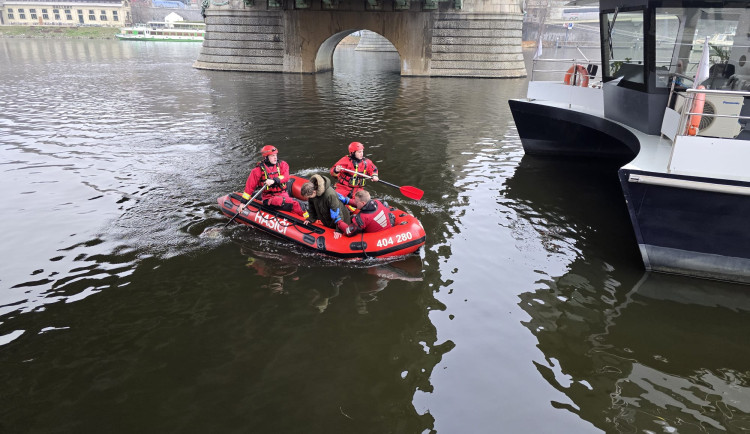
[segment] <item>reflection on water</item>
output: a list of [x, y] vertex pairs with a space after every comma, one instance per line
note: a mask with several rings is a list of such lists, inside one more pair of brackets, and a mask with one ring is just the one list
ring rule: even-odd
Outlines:
[[[635, 432], [641, 427], [680, 432], [742, 431], [750, 428], [750, 392], [746, 362], [750, 354], [745, 343], [743, 323], [750, 305], [750, 297], [745, 288], [734, 285], [675, 276], [634, 272], [625, 264], [609, 263], [603, 258], [618, 258], [600, 247], [634, 250], [634, 244], [597, 224], [597, 220], [627, 221], [622, 204], [601, 198], [595, 203], [608, 206], [592, 210], [588, 203], [595, 194], [618, 187], [614, 174], [572, 163], [563, 171], [553, 162], [525, 157], [508, 183], [508, 195], [519, 199], [513, 204], [522, 212], [560, 227], [550, 238], [548, 250], [556, 251], [562, 246], [584, 254], [572, 261], [565, 273], [550, 280], [539, 281], [539, 289], [522, 294], [520, 305], [531, 317], [524, 325], [536, 336], [546, 362], [535, 362], [538, 371], [552, 386], [570, 398], [571, 403], [552, 403], [590, 421], [601, 430]], [[557, 178], [566, 176], [565, 188], [550, 196], [536, 195], [532, 186], [541, 178]], [[630, 252], [626, 257], [636, 256], [638, 252]], [[574, 239], [573, 246], [564, 241]], [[552, 189], [556, 184], [546, 180]]]
[[[430, 374], [452, 343], [438, 340], [426, 311], [443, 308], [423, 287], [423, 258], [416, 256], [385, 263], [346, 264], [311, 254], [244, 227], [232, 226], [210, 237], [200, 237], [204, 230], [226, 222], [215, 206], [215, 197], [242, 186], [261, 145], [274, 142], [297, 173], [307, 175], [327, 169], [355, 138], [366, 142], [372, 155], [395, 182], [414, 183], [401, 161], [385, 162], [382, 148], [411, 141], [413, 105], [399, 98], [398, 58], [351, 62], [354, 69], [320, 76], [214, 73], [191, 69], [195, 48], [172, 44], [125, 44], [109, 41], [2, 41], [9, 71], [0, 93], [2, 149], [3, 217], [8, 229], [0, 234], [4, 260], [0, 265], [0, 359], [4, 391], [0, 396], [0, 432], [48, 431], [85, 432], [109, 425], [111, 432], [155, 431], [294, 432], [304, 427], [309, 432], [420, 432], [434, 424], [431, 414], [417, 412], [411, 401], [416, 390], [431, 390]], [[398, 190], [374, 189], [377, 195], [419, 214], [421, 204], [398, 197]], [[386, 130], [378, 123], [390, 110], [406, 124]]]
[[[524, 94], [526, 81], [400, 77], [397, 56], [337, 49], [334, 72], [315, 75], [249, 74], [196, 70], [191, 67], [200, 47], [177, 44], [106, 41], [0, 40], [3, 83], [0, 87], [1, 217], [0, 306], [0, 432], [134, 432], [465, 432], [470, 419], [473, 432], [741, 431], [748, 428], [746, 349], [742, 333], [749, 314], [743, 286], [644, 274], [614, 169], [590, 162], [554, 162], [525, 157], [506, 100]], [[351, 263], [318, 256], [242, 225], [223, 226], [227, 219], [216, 209], [215, 198], [241, 188], [263, 145], [274, 144], [297, 175], [325, 172], [353, 140], [362, 141], [384, 180], [425, 190], [424, 200], [412, 201], [384, 184], [368, 185], [374, 194], [417, 216], [429, 233], [422, 254], [387, 262]]]

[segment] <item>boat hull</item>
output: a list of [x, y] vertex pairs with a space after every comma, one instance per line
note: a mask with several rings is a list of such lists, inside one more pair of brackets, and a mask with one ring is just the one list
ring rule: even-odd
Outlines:
[[640, 149], [638, 140], [630, 131], [616, 123], [604, 118], [561, 107], [548, 105], [526, 100], [509, 100], [509, 104], [525, 153], [532, 155], [609, 158], [626, 162], [632, 160]]
[[619, 173], [620, 181], [627, 203], [628, 209], [645, 267], [650, 270], [746, 283], [750, 283], [750, 227], [747, 223], [747, 217], [750, 213], [750, 183], [620, 169]]
[[[396, 219], [396, 224], [391, 228], [376, 233], [361, 233], [349, 238], [333, 229], [317, 224], [304, 225], [304, 220], [295, 214], [266, 207], [257, 198], [242, 211], [233, 221], [254, 227], [275, 236], [330, 256], [349, 259], [384, 258], [402, 256], [414, 253], [425, 244], [426, 234], [420, 222], [414, 216], [394, 208], [390, 208]], [[229, 217], [233, 217], [239, 209], [241, 193], [232, 193], [216, 199], [222, 213]], [[306, 179], [294, 177], [290, 177], [289, 190], [291, 196], [299, 197], [299, 189]]]

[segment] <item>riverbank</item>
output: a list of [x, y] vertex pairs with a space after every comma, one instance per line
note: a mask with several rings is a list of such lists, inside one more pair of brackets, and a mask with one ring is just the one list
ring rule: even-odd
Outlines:
[[[120, 32], [120, 28], [104, 27], [71, 27], [49, 26], [0, 26], [0, 38], [19, 38], [42, 39], [116, 39], [115, 34]], [[359, 41], [359, 36], [353, 36], [349, 35], [340, 42], [344, 45], [356, 45]]]
[[20, 38], [43, 39], [53, 39], [57, 38], [64, 39], [115, 39], [115, 34], [119, 33], [120, 29], [111, 27], [71, 27], [49, 26], [0, 26], [0, 38]]

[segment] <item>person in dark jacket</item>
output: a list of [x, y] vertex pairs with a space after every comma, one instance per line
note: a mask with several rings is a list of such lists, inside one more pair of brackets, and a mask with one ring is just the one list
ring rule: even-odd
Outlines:
[[351, 223], [351, 219], [349, 211], [340, 201], [336, 192], [331, 186], [331, 181], [326, 177], [317, 174], [312, 176], [310, 182], [305, 183], [301, 188], [300, 194], [308, 200], [308, 211], [309, 215], [304, 224], [320, 220], [324, 226], [336, 229], [336, 221], [344, 221], [347, 225]]

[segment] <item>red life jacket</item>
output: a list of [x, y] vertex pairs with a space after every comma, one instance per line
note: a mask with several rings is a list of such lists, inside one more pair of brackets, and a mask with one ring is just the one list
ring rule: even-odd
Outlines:
[[[338, 174], [338, 183], [346, 185], [350, 187], [363, 187], [365, 183], [366, 178], [359, 176], [353, 174], [342, 170]], [[358, 163], [356, 163], [353, 158], [349, 156], [350, 163], [352, 168], [350, 169], [363, 174], [366, 174], [369, 159], [364, 158]]]
[[388, 208], [379, 201], [372, 199], [364, 206], [363, 206], [359, 213], [355, 215], [353, 219], [355, 224], [351, 226], [347, 229], [347, 233], [354, 225], [358, 226], [359, 230], [363, 231], [367, 233], [380, 231], [392, 227], [395, 223], [395, 218]]
[[[270, 168], [262, 161], [257, 163], [256, 167], [259, 167], [261, 171], [261, 176], [260, 185], [264, 184], [266, 180], [275, 178], [279, 177], [280, 173], [280, 168], [279, 166], [281, 161], [277, 161], [275, 165], [270, 166]], [[287, 186], [286, 182], [283, 182], [280, 184], [275, 183], [269, 186], [265, 186], [266, 192], [275, 193], [285, 191]], [[264, 195], [265, 198], [265, 192]]]

